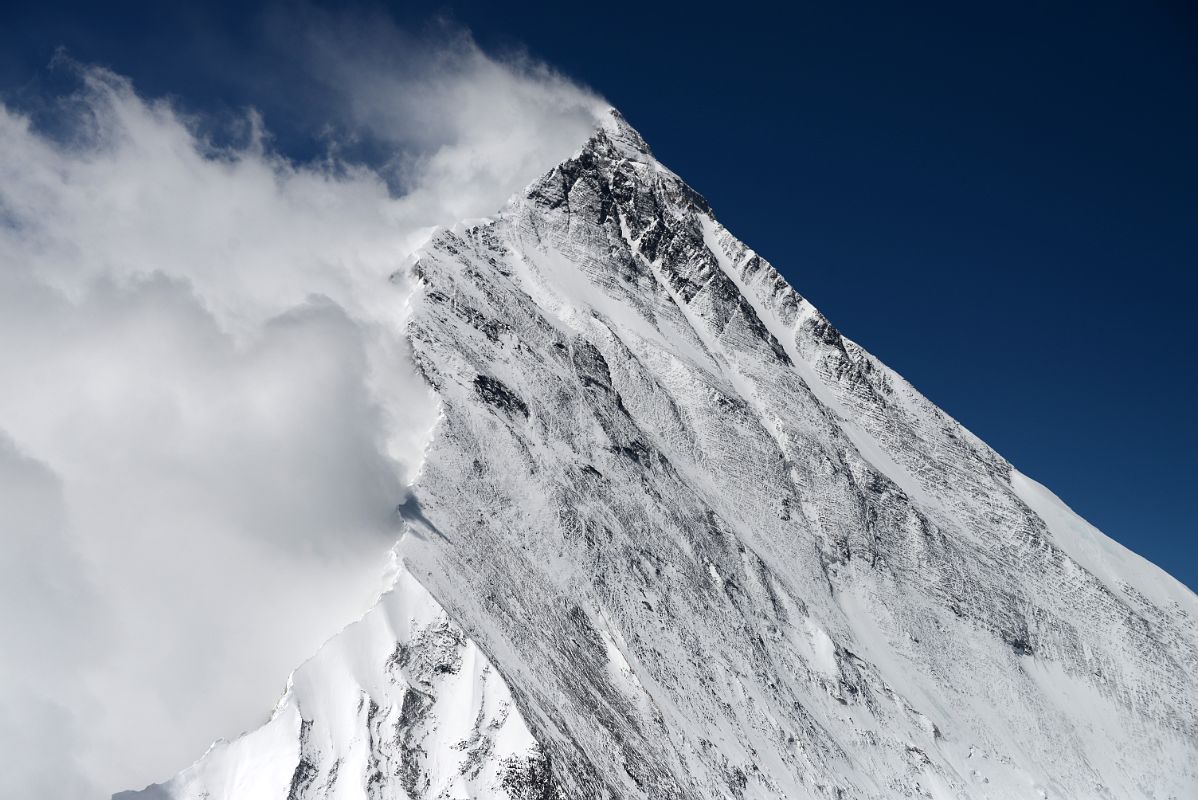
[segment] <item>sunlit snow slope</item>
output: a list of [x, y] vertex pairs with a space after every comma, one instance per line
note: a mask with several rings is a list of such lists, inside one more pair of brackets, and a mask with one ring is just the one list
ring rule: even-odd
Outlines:
[[401, 509], [411, 530], [396, 548], [410, 570], [380, 606], [302, 666], [270, 723], [231, 744], [218, 744], [194, 767], [136, 797], [221, 800], [347, 798], [1198, 798], [1198, 598], [1163, 572], [1104, 537], [837, 330], [766, 263], [717, 223], [704, 200], [654, 160], [641, 138], [615, 114], [581, 151], [518, 196], [494, 219], [438, 233], [414, 267], [423, 284], [408, 330], [418, 368], [440, 398], [443, 412], [412, 499]]
[[231, 743], [217, 742], [196, 764], [165, 784], [139, 793], [121, 793], [117, 798], [323, 798], [516, 797], [547, 782], [544, 758], [513, 704], [509, 690], [485, 656], [405, 568], [400, 568], [392, 588], [364, 618], [347, 628], [292, 674], [287, 690], [267, 724]]

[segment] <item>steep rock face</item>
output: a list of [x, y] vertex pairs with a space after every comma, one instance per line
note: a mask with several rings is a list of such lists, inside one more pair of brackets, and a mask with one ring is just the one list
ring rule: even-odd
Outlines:
[[[414, 267], [424, 285], [408, 328], [417, 366], [441, 399], [443, 412], [406, 514], [412, 532], [396, 548], [412, 571], [486, 654], [519, 708], [505, 719], [532, 732], [517, 748], [539, 796], [588, 798], [1191, 797], [1198, 785], [1198, 599], [1176, 581], [1104, 537], [839, 332], [763, 260], [721, 227], [702, 198], [654, 159], [639, 136], [615, 114], [577, 155], [534, 184], [494, 219], [437, 234]], [[355, 797], [438, 796], [403, 779], [403, 750], [384, 794], [372, 795], [369, 758], [354, 767]], [[292, 777], [318, 720], [300, 710], [286, 720]], [[503, 796], [493, 757], [489, 779], [447, 796]], [[437, 724], [461, 726], [462, 710], [446, 707]], [[355, 682], [382, 709], [368, 671]], [[310, 770], [327, 776], [332, 758], [322, 751]], [[168, 785], [167, 797], [190, 797], [181, 777]], [[235, 768], [249, 770], [254, 746], [245, 745]], [[287, 796], [213, 791], [212, 798]]]

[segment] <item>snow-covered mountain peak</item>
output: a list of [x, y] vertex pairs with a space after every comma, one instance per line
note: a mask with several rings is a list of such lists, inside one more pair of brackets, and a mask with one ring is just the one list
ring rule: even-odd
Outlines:
[[[1167, 575], [1110, 542], [829, 323], [772, 266], [719, 225], [705, 200], [653, 158], [639, 135], [614, 113], [576, 155], [556, 167], [493, 218], [436, 233], [413, 268], [422, 286], [406, 325], [416, 367], [441, 400], [442, 414], [404, 514], [412, 531], [396, 547], [408, 568], [410, 602], [382, 601], [384, 623], [361, 623], [331, 642], [304, 690], [323, 700], [301, 704], [269, 747], [249, 735], [156, 791], [169, 798], [379, 798], [422, 797], [602, 798], [1187, 797], [1198, 787], [1198, 598]], [[389, 651], [431, 666], [428, 679], [389, 666]], [[265, 760], [278, 767], [277, 789], [249, 791]], [[448, 658], [461, 660], [458, 672], [435, 669]]]
[[602, 116], [594, 135], [586, 147], [588, 149], [595, 149], [599, 138], [605, 139], [609, 145], [633, 160], [647, 160], [652, 154], [648, 144], [616, 108], [608, 108], [606, 115]]

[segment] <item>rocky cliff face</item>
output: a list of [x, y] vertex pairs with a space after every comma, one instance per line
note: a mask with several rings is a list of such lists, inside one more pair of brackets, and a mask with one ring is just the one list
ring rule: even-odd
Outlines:
[[615, 114], [576, 155], [534, 184], [493, 219], [438, 233], [413, 268], [423, 284], [408, 330], [417, 366], [442, 402], [442, 416], [404, 514], [409, 530], [395, 550], [407, 567], [391, 596], [299, 670], [270, 723], [233, 743], [220, 745], [173, 781], [130, 796], [174, 798], [591, 798], [1194, 797], [1198, 790], [1198, 597], [1098, 532], [838, 331], [768, 264], [717, 223], [705, 201], [653, 158], [643, 140]]

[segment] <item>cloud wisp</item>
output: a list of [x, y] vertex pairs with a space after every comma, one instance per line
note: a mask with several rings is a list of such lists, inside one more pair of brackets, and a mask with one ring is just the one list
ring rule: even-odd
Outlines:
[[[198, 756], [213, 737], [231, 736], [260, 722], [292, 668], [373, 601], [397, 530], [394, 512], [436, 417], [436, 402], [407, 365], [402, 327], [411, 287], [402, 270], [433, 225], [486, 214], [582, 142], [603, 105], [594, 95], [530, 61], [493, 59], [460, 33], [430, 46], [402, 37], [403, 58], [395, 56], [398, 30], [349, 24], [310, 35], [308, 52], [328, 94], [333, 133], [328, 157], [299, 164], [273, 151], [261, 118], [248, 111], [240, 144], [216, 146], [197, 132], [201, 125], [169, 102], [140, 97], [130, 82], [104, 69], [76, 67], [79, 89], [61, 101], [53, 135], [13, 108], [0, 107], [0, 665], [0, 796], [96, 797], [166, 777]], [[387, 157], [370, 167], [338, 157], [338, 142], [370, 138]]]

